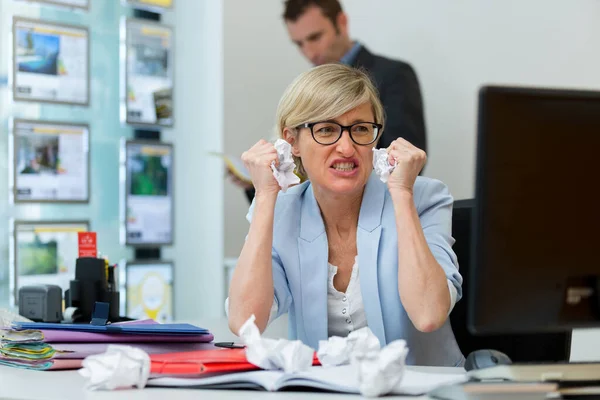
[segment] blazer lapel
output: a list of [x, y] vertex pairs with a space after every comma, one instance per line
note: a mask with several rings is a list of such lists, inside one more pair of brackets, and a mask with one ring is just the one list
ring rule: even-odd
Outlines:
[[309, 346], [318, 349], [318, 340], [327, 340], [328, 336], [327, 313], [328, 244], [322, 217], [311, 186], [305, 192], [305, 198], [302, 202], [300, 236], [298, 240], [301, 291], [302, 319], [304, 323], [304, 328]]
[[365, 312], [369, 327], [378, 338], [382, 346], [386, 344], [384, 327], [379, 293], [378, 276], [378, 252], [381, 233], [381, 219], [385, 197], [385, 186], [373, 172], [367, 183], [361, 206], [357, 232], [358, 265], [360, 273], [360, 284]]

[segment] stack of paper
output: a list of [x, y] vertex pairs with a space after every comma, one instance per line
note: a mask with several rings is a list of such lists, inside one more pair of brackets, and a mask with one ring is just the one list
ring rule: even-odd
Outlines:
[[2, 329], [0, 332], [0, 365], [4, 365], [30, 369], [38, 369], [45, 370], [53, 365], [51, 359], [56, 352], [50, 345], [43, 342], [43, 334], [37, 330], [32, 330], [16, 331], [8, 329]]

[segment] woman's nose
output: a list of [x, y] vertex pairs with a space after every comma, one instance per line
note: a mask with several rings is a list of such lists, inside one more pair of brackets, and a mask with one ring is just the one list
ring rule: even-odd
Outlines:
[[354, 143], [350, 136], [349, 130], [345, 129], [342, 133], [340, 138], [336, 144], [337, 146], [337, 151], [341, 154], [345, 156], [352, 156], [355, 150]]

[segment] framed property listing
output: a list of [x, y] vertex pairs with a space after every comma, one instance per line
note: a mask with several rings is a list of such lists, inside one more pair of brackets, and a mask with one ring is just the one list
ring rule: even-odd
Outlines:
[[174, 0], [122, 0], [125, 4], [136, 8], [143, 9], [154, 12], [160, 13], [164, 11], [173, 9], [174, 4]]
[[173, 244], [174, 208], [173, 172], [174, 156], [172, 144], [155, 141], [130, 140], [123, 142], [121, 153], [121, 195], [121, 244], [142, 247], [155, 247]]
[[90, 175], [89, 126], [85, 124], [78, 124], [32, 120], [14, 119], [12, 124], [11, 145], [12, 149], [11, 156], [13, 199], [15, 203], [28, 202], [58, 202], [81, 203], [89, 202], [90, 190]]
[[17, 303], [19, 289], [25, 285], [52, 284], [60, 286], [64, 292], [69, 286], [69, 281], [75, 277], [75, 263], [78, 256], [78, 232], [84, 232], [89, 230], [89, 221], [12, 221], [11, 227], [12, 231], [10, 253], [10, 280], [11, 298]]
[[121, 95], [122, 99], [121, 110], [121, 121], [128, 124], [157, 128], [173, 126], [173, 83], [174, 79], [173, 52], [173, 32], [170, 27], [155, 22], [135, 19], [124, 19], [122, 23], [122, 49], [121, 72], [122, 76]]
[[13, 61], [12, 65], [13, 75], [13, 100], [18, 101], [30, 101], [59, 103], [85, 106], [89, 105], [90, 91], [89, 42], [89, 29], [83, 26], [66, 25], [37, 20], [13, 17]]
[[90, 0], [20, 0], [23, 1], [52, 5], [69, 8], [80, 9], [85, 10], [89, 10], [90, 4]]
[[162, 323], [171, 322], [173, 319], [173, 282], [174, 268], [172, 262], [164, 261], [148, 261], [127, 262], [125, 268], [126, 315], [131, 318], [136, 319], [152, 319]]

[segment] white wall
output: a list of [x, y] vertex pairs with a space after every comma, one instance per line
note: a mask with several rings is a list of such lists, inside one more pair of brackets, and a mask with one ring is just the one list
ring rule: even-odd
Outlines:
[[[236, 0], [226, 0], [224, 12], [224, 71], [225, 131], [224, 148], [226, 153], [239, 156], [261, 138], [268, 139], [272, 136], [277, 104], [285, 88], [298, 74], [310, 66], [299, 54], [288, 38], [281, 17], [283, 3], [279, 0], [262, 0], [258, 1]], [[225, 256], [230, 257], [237, 257], [241, 249], [248, 227], [245, 217], [249, 204], [243, 192], [227, 180], [224, 187], [225, 201]]]
[[175, 27], [175, 89], [174, 93], [175, 111], [175, 129], [164, 132], [164, 140], [173, 142], [175, 154], [175, 233], [176, 249], [166, 249], [163, 259], [173, 258], [175, 263], [175, 303], [177, 320], [197, 320], [223, 316], [224, 271], [222, 267], [224, 234], [223, 225], [223, 169], [221, 161], [211, 156], [208, 152], [221, 152], [223, 145], [223, 0], [203, 1], [187, 1], [177, 5], [164, 22]]

